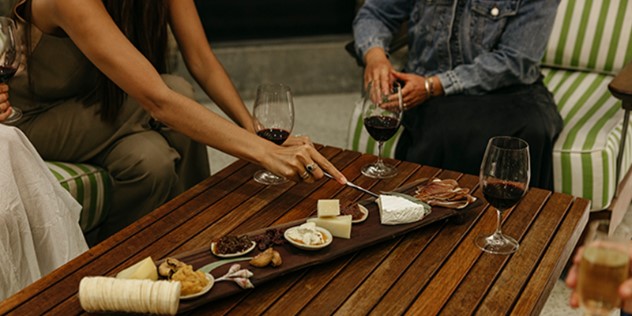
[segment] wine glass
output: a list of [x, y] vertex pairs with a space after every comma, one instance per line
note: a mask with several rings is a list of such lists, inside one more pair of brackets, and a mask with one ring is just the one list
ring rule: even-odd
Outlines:
[[361, 170], [362, 174], [369, 177], [380, 179], [391, 178], [397, 174], [397, 169], [392, 165], [385, 163], [382, 158], [383, 143], [393, 137], [396, 133], [400, 125], [403, 111], [403, 104], [400, 84], [396, 82], [393, 84], [389, 94], [384, 94], [379, 84], [369, 83], [362, 99], [363, 105], [362, 112], [363, 122], [366, 129], [370, 135], [378, 144], [378, 157], [376, 162], [364, 166]]
[[580, 304], [586, 315], [611, 315], [612, 311], [620, 306], [621, 301], [618, 291], [621, 284], [628, 278], [629, 262], [627, 247], [628, 240], [627, 236], [615, 234], [609, 236], [609, 220], [596, 220], [589, 225], [581, 260], [577, 282], [577, 288]]
[[497, 210], [497, 228], [493, 234], [478, 236], [475, 241], [476, 245], [486, 252], [497, 254], [509, 254], [515, 252], [519, 246], [518, 242], [513, 238], [502, 234], [501, 226], [502, 213], [516, 205], [527, 191], [530, 177], [530, 168], [529, 147], [527, 142], [519, 138], [504, 136], [500, 136], [489, 139], [480, 170], [480, 181], [485, 198]]
[[[283, 144], [290, 134], [293, 128], [294, 120], [294, 109], [292, 93], [289, 87], [283, 84], [271, 83], [258, 85], [253, 111], [255, 132], [261, 137], [273, 142], [278, 145]], [[285, 178], [274, 174], [266, 170], [259, 170], [254, 175], [254, 180], [260, 183], [270, 185], [282, 184], [289, 181]]]
[[[5, 83], [17, 72], [20, 60], [19, 47], [19, 38], [17, 35], [15, 22], [11, 19], [6, 17], [0, 17], [0, 83]], [[13, 123], [19, 120], [22, 116], [22, 111], [15, 107], [12, 107], [12, 112], [8, 118], [2, 123]]]

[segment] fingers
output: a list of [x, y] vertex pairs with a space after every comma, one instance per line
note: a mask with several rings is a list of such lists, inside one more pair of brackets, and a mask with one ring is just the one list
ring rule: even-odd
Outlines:
[[283, 146], [288, 146], [286, 147], [305, 145], [312, 146], [313, 148], [313, 144], [311, 140], [308, 136], [302, 135], [295, 135], [288, 137], [288, 138], [283, 144]]
[[0, 122], [2, 122], [6, 120], [11, 114], [12, 113], [12, 109], [9, 107], [5, 110], [4, 111], [0, 105]]
[[569, 300], [569, 305], [573, 308], [579, 308], [579, 298], [578, 294], [576, 290], [579, 265], [580, 264], [584, 249], [583, 247], [580, 247], [573, 258], [573, 264], [569, 270], [567, 276], [565, 280], [566, 286], [572, 290]]
[[343, 185], [347, 183], [347, 179], [336, 167], [317, 151], [314, 148], [311, 156], [313, 159], [314, 163], [309, 164], [308, 163], [306, 167], [315, 178], [318, 179], [322, 178], [324, 175], [323, 171], [325, 171], [331, 175], [337, 182]]
[[632, 299], [632, 279], [628, 279], [621, 284], [619, 288], [619, 293], [621, 297], [624, 301]]
[[399, 81], [403, 82], [402, 91], [402, 100], [403, 106], [405, 110], [410, 109], [421, 104], [425, 102], [428, 98], [424, 83], [425, 77], [414, 74], [398, 72], [393, 71], [393, 76]]
[[569, 299], [569, 305], [573, 308], [578, 308], [580, 304], [579, 301], [579, 296], [577, 292], [576, 291], [572, 291], [572, 292]]
[[573, 258], [573, 264], [569, 270], [567, 276], [565, 280], [566, 286], [572, 289], [576, 288], [577, 282], [578, 268], [583, 254], [584, 248], [580, 247]]
[[9, 90], [8, 85], [4, 84], [0, 84], [0, 122], [1, 122], [5, 120], [11, 115], [12, 111], [11, 106], [8, 99], [9, 98], [8, 93]]
[[388, 94], [390, 90], [390, 86], [395, 79], [392, 73], [394, 71], [392, 65], [382, 49], [375, 48], [370, 50], [365, 57], [366, 65], [364, 75], [364, 84], [366, 89], [370, 81], [371, 82], [379, 87], [383, 94]]
[[304, 145], [296, 147], [298, 151], [295, 153], [296, 161], [299, 161], [299, 167], [295, 169], [299, 179], [304, 182], [311, 183], [324, 177], [324, 171], [329, 173], [339, 183], [344, 185], [347, 181], [340, 171], [330, 162], [323, 156], [311, 145]]

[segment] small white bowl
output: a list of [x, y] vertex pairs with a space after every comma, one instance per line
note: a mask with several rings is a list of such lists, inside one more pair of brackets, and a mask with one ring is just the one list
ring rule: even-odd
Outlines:
[[361, 218], [354, 220], [352, 220], [352, 223], [359, 223], [364, 221], [368, 218], [369, 212], [367, 208], [360, 204], [358, 204], [359, 209], [362, 214], [363, 214]]
[[192, 299], [200, 296], [210, 291], [214, 284], [214, 278], [211, 274], [207, 273], [204, 274], [209, 282], [200, 292], [199, 292], [184, 296], [180, 296], [180, 299], [183, 300]]
[[324, 238], [324, 243], [316, 245], [308, 245], [296, 240], [292, 239], [288, 236], [288, 232], [289, 232], [298, 228], [298, 226], [290, 228], [285, 230], [284, 235], [285, 239], [289, 242], [294, 246], [300, 249], [307, 250], [318, 250], [323, 248], [329, 245], [333, 241], [333, 237], [331, 233], [326, 229], [316, 226], [316, 230], [322, 233]]
[[248, 248], [245, 250], [240, 252], [227, 254], [223, 254], [217, 253], [216, 248], [216, 242], [212, 242], [211, 245], [211, 251], [215, 256], [223, 258], [229, 258], [241, 256], [246, 254], [253, 250], [256, 246], [258, 244], [254, 241], [252, 241], [252, 245]]

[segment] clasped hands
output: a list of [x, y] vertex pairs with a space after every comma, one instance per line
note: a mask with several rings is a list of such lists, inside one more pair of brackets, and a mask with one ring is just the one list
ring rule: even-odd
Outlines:
[[[384, 52], [381, 48], [373, 48], [365, 55], [364, 87], [366, 88], [370, 82], [371, 84], [379, 83], [382, 93], [386, 95], [390, 94], [391, 86], [395, 81], [399, 81], [402, 87], [402, 96], [403, 106], [405, 110], [410, 109], [423, 103], [430, 97], [425, 88], [426, 77], [414, 74], [399, 72], [395, 70]], [[393, 102], [398, 102], [396, 95], [390, 95], [386, 107]]]

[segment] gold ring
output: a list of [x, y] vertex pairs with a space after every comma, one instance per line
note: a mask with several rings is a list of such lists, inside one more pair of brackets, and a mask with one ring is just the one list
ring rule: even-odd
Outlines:
[[306, 179], [310, 177], [310, 173], [307, 171], [306, 171], [300, 175], [301, 178], [305, 180]]
[[317, 165], [315, 163], [311, 163], [307, 165], [306, 164], [306, 168], [307, 172], [311, 173], [316, 169]]

